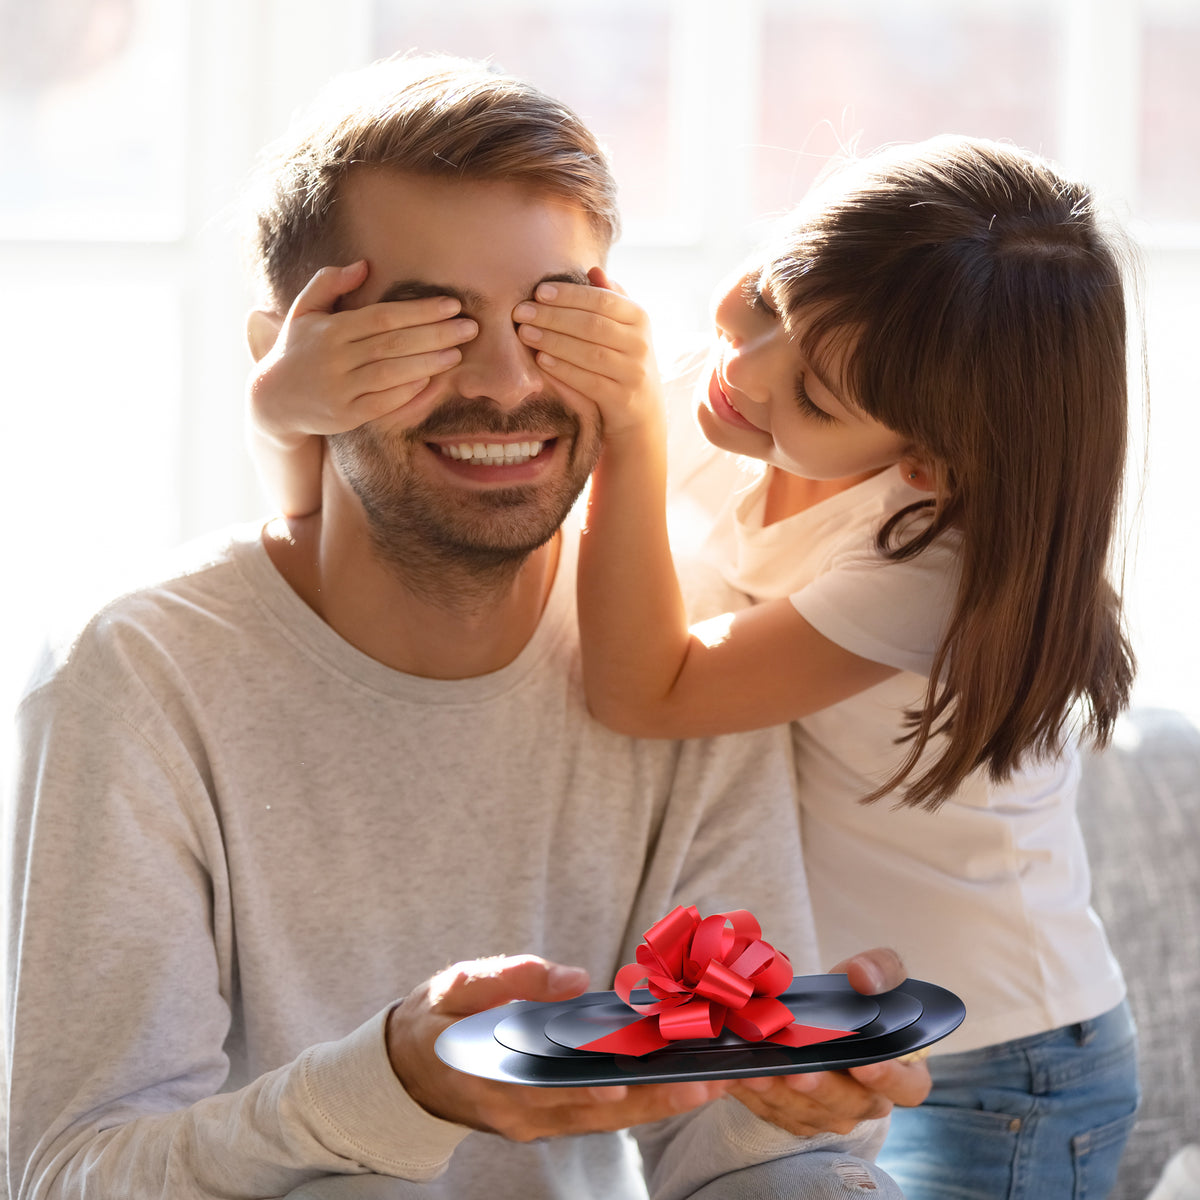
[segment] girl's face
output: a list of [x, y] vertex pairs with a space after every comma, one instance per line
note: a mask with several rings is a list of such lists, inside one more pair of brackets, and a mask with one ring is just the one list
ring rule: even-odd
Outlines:
[[842, 364], [839, 354], [832, 352], [820, 370], [805, 358], [798, 345], [787, 334], [768, 289], [762, 288], [757, 274], [740, 275], [718, 292], [715, 315], [717, 338], [709, 387], [697, 414], [704, 435], [717, 447], [764, 461], [790, 473], [814, 480], [863, 479], [897, 462], [910, 447], [906, 439], [865, 414], [837, 390]]

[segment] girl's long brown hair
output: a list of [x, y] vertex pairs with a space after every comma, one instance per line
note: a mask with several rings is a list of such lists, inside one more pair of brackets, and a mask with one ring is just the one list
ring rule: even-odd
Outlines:
[[[914, 537], [911, 509], [894, 516], [879, 533], [880, 548], [893, 560], [910, 558], [944, 535], [960, 545], [961, 577], [947, 631], [933, 662], [923, 709], [910, 714], [909, 753], [895, 774], [865, 800], [875, 800], [903, 786], [900, 803], [934, 810], [979, 768], [996, 781], [1007, 779], [1025, 756], [1057, 754], [1075, 720], [1081, 733], [1104, 745], [1129, 697], [1135, 664], [1109, 569], [1122, 492], [1128, 413], [1125, 301], [1117, 240], [1103, 231], [1088, 189], [1063, 179], [1048, 164], [1005, 145], [958, 138], [942, 139], [864, 160], [803, 211], [763, 271], [787, 321], [805, 315], [804, 352], [818, 357], [834, 343], [845, 350], [842, 385], [864, 412], [908, 438], [937, 475], [936, 497]], [[912, 775], [928, 743], [941, 733], [932, 764]]]

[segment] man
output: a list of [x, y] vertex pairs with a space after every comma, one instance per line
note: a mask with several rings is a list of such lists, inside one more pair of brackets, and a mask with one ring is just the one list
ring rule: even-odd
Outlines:
[[[621, 739], [588, 719], [579, 688], [573, 605], [573, 535], [561, 528], [601, 446], [595, 411], [554, 393], [516, 337], [510, 310], [546, 278], [580, 279], [603, 259], [616, 224], [611, 180], [593, 141], [571, 113], [529, 89], [467, 65], [389, 64], [361, 74], [356, 99], [320, 116], [280, 154], [258, 212], [266, 307], [249, 327], [255, 356], [270, 354], [291, 303], [318, 266], [365, 259], [370, 269], [344, 309], [432, 294], [458, 296], [479, 330], [454, 367], [435, 376], [412, 404], [328, 441], [318, 513], [239, 535], [181, 575], [117, 600], [39, 672], [20, 708], [23, 761], [16, 806], [8, 960], [10, 1085], [9, 1176], [12, 1200], [334, 1196], [634, 1197], [645, 1192], [623, 1138], [567, 1136], [635, 1126], [655, 1196], [755, 1194], [767, 1176], [785, 1187], [813, 1176], [813, 1145], [830, 1147], [821, 1184], [838, 1185], [837, 1163], [886, 1188], [845, 1150], [871, 1151], [879, 1130], [857, 1123], [924, 1094], [921, 1069], [877, 1069], [872, 1086], [844, 1075], [756, 1085], [711, 1103], [721, 1085], [546, 1090], [495, 1084], [444, 1067], [431, 1046], [453, 1019], [512, 999], [559, 1000], [610, 983], [646, 928], [680, 902], [711, 912], [748, 906], [800, 969], [814, 969], [787, 748], [775, 735], [682, 745]], [[884, 958], [865, 956], [853, 969], [877, 987], [897, 983]], [[519, 448], [499, 462], [491, 445]]]

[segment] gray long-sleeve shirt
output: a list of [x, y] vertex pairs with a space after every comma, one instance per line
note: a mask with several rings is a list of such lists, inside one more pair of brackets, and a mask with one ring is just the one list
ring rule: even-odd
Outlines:
[[[607, 987], [648, 926], [680, 902], [708, 912], [749, 907], [799, 971], [817, 969], [800, 857], [791, 758], [781, 731], [682, 744], [621, 738], [588, 718], [579, 685], [571, 535], [541, 625], [514, 663], [482, 678], [446, 681], [404, 676], [361, 654], [329, 629], [278, 576], [253, 529], [176, 578], [122, 597], [40, 671], [19, 709], [22, 762], [16, 795], [7, 962], [10, 1092], [9, 1167], [12, 1200], [275, 1197], [320, 1174], [373, 1172], [423, 1182], [430, 1200], [487, 1196], [624, 1198], [646, 1194], [625, 1138], [611, 1134], [519, 1145], [438, 1120], [410, 1100], [388, 1065], [383, 1020], [394, 999], [453, 960], [525, 951], [589, 968], [594, 987]], [[655, 1196], [685, 1196], [704, 1179], [805, 1145], [724, 1100], [645, 1139]]]

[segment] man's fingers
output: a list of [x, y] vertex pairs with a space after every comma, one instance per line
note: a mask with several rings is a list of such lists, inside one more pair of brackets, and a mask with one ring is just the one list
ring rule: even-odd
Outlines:
[[[846, 1134], [861, 1121], [885, 1116], [892, 1108], [886, 1097], [868, 1090], [841, 1073], [813, 1073], [796, 1076], [776, 1077], [774, 1085], [766, 1089], [750, 1089], [741, 1084], [730, 1091], [732, 1095], [757, 1115], [790, 1132], [806, 1136], [826, 1130]], [[801, 1087], [797, 1088], [797, 1081], [804, 1081]]]
[[588, 974], [585, 969], [552, 963], [535, 956], [516, 956], [475, 960], [456, 964], [435, 976], [431, 984], [431, 999], [434, 1011], [449, 1015], [466, 1015], [519, 999], [547, 1002], [570, 998], [582, 993], [588, 985]]
[[587, 986], [587, 972], [532, 956], [477, 960], [458, 963], [418, 987], [387, 1016], [387, 1045], [392, 1068], [415, 1102], [436, 1115], [478, 1129], [487, 1129], [518, 1142], [565, 1135], [615, 1130], [688, 1111], [723, 1093], [726, 1085], [719, 1081], [624, 1087], [537, 1088], [496, 1082], [456, 1072], [436, 1059], [431, 1047], [439, 1031], [456, 1018], [514, 999], [551, 1001], [575, 996]]
[[[576, 1103], [573, 1099], [563, 1106], [552, 1105], [545, 1115], [555, 1121], [561, 1132], [586, 1133], [614, 1130], [658, 1120], [690, 1111], [724, 1094], [728, 1085], [714, 1081], [698, 1081], [656, 1085], [641, 1085], [625, 1089], [625, 1095], [610, 1101], [599, 1099], [593, 1094]], [[588, 1089], [591, 1094], [602, 1089]], [[558, 1089], [540, 1089], [553, 1092]]]
[[291, 307], [289, 319], [317, 312], [332, 313], [339, 299], [362, 285], [368, 273], [368, 265], [365, 259], [342, 267], [325, 267], [319, 270], [298, 294]]
[[875, 994], [888, 991], [900, 985], [907, 977], [907, 971], [898, 954], [890, 948], [874, 948], [852, 956], [831, 968], [831, 973], [846, 973], [852, 988], [864, 994]]
[[901, 1059], [888, 1061], [850, 1069], [849, 1074], [864, 1086], [883, 1095], [895, 1105], [903, 1107], [916, 1107], [925, 1101], [932, 1087], [931, 1075], [924, 1061], [905, 1061]]
[[515, 1141], [525, 1142], [542, 1138], [612, 1131], [659, 1120], [692, 1110], [721, 1095], [725, 1085], [704, 1083], [677, 1083], [666, 1085], [649, 1085], [630, 1088], [617, 1098], [607, 1101], [574, 1089], [543, 1089], [506, 1085], [481, 1090], [475, 1097], [475, 1127], [489, 1129]]

